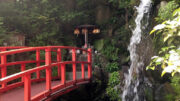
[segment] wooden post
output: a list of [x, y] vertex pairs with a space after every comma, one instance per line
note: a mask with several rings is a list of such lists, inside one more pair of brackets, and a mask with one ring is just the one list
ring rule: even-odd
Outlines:
[[85, 79], [85, 74], [84, 63], [82, 63], [81, 66], [82, 75], [82, 79]]
[[[37, 64], [36, 65], [37, 67], [40, 66], [40, 50], [36, 50], [36, 60]], [[37, 71], [36, 74], [36, 78], [39, 79], [40, 79], [40, 71]]]
[[92, 51], [89, 47], [88, 52], [89, 52], [88, 55], [88, 63], [89, 61], [88, 66], [88, 78], [90, 79], [92, 76]]
[[51, 48], [47, 48], [45, 51], [45, 65], [49, 66], [46, 68], [46, 90], [50, 90], [51, 88], [51, 82], [52, 72], [50, 64], [51, 66]]
[[61, 83], [64, 85], [66, 82], [66, 69], [65, 64], [62, 63], [61, 66]]
[[31, 101], [31, 75], [30, 74], [26, 74], [24, 77], [24, 101]]
[[[61, 57], [61, 49], [59, 47], [57, 50], [57, 62], [61, 62], [62, 58]], [[61, 75], [61, 69], [59, 64], [58, 66], [58, 76], [60, 79]]]
[[74, 49], [72, 49], [72, 61], [75, 62], [71, 65], [73, 65], [73, 79], [76, 83], [76, 62], [75, 64], [76, 60], [76, 50]]
[[[1, 69], [1, 77], [3, 77], [1, 78], [6, 77], [7, 73], [7, 69], [6, 65], [7, 61], [7, 56], [6, 55], [2, 55], [1, 58], [1, 64], [5, 66], [2, 66]], [[6, 87], [6, 83], [3, 83], [2, 86], [2, 88]], [[1, 51], [6, 51], [6, 49], [2, 49]]]

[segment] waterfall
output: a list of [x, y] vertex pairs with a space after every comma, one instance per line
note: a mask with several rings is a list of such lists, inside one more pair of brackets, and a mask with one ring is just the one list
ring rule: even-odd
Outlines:
[[140, 44], [141, 40], [142, 29], [145, 30], [148, 24], [148, 20], [143, 24], [145, 25], [141, 25], [143, 20], [144, 19], [148, 19], [149, 17], [149, 11], [151, 7], [151, 0], [141, 0], [140, 4], [137, 8], [136, 6], [137, 12], [137, 16], [135, 20], [136, 26], [136, 27], [132, 32], [133, 34], [130, 40], [130, 43], [128, 49], [130, 53], [131, 65], [129, 70], [127, 71], [129, 72], [128, 74], [124, 74], [125, 76], [125, 84], [123, 90], [122, 97], [122, 101], [145, 101], [143, 86], [142, 85], [144, 81], [144, 77], [143, 72], [144, 64], [142, 59], [141, 58], [140, 54], [137, 53], [138, 45]]

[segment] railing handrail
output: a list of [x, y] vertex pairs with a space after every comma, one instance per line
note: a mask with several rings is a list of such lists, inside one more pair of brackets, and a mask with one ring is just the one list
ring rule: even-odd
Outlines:
[[50, 65], [44, 65], [34, 68], [23, 71], [22, 72], [13, 74], [0, 79], [0, 84], [4, 82], [8, 82], [12, 80], [12, 79], [16, 79], [22, 76], [23, 76], [28, 73], [31, 74], [37, 71], [42, 70], [49, 66], [56, 66], [60, 64], [70, 64], [77, 63], [75, 64], [79, 63], [86, 64], [90, 64], [90, 62], [78, 61], [74, 62], [76, 61], [66, 61], [62, 62], [53, 63]]
[[66, 49], [72, 49], [84, 51], [88, 53], [90, 52], [86, 50], [81, 48], [76, 47], [64, 46], [42, 46], [40, 47], [32, 47], [18, 48], [20, 49], [13, 48], [13, 50], [6, 51], [2, 51], [0, 52], [0, 56], [3, 55], [8, 55], [20, 53], [25, 52], [27, 52], [39, 50], [44, 50], [49, 48], [54, 49], [52, 48], [57, 49], [57, 48]]

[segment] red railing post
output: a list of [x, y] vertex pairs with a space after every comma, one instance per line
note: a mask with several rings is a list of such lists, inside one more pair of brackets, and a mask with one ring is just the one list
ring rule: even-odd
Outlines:
[[61, 83], [64, 85], [66, 82], [66, 68], [64, 63], [62, 63], [61, 66]]
[[[21, 71], [25, 71], [25, 64], [21, 64]], [[21, 79], [22, 83], [24, 81], [24, 77], [22, 77]]]
[[24, 74], [24, 101], [31, 101], [31, 75], [30, 74], [26, 74], [25, 76]]
[[[36, 50], [36, 60], [37, 64], [36, 65], [37, 67], [40, 66], [40, 50]], [[40, 79], [40, 71], [37, 71], [36, 74], [36, 78], [39, 79]]]
[[49, 48], [45, 49], [45, 65], [49, 66], [46, 68], [46, 90], [50, 90], [51, 88], [51, 82], [52, 72], [50, 64], [51, 66], [51, 48], [47, 47]]
[[[4, 77], [6, 77], [7, 73], [7, 66], [6, 68], [7, 59], [6, 55], [2, 55], [1, 58], [1, 64], [5, 66], [2, 66], [1, 69], [1, 75], [2, 79]], [[6, 87], [6, 83], [3, 83], [2, 86], [2, 88]], [[0, 50], [2, 51], [6, 51], [5, 47], [4, 49]]]
[[89, 47], [88, 52], [89, 52], [88, 55], [88, 63], [89, 61], [88, 66], [88, 78], [90, 79], [92, 76], [92, 51]]
[[82, 63], [81, 66], [82, 75], [82, 79], [85, 79], [85, 74], [84, 63]]
[[75, 62], [71, 65], [73, 65], [73, 80], [76, 81], [76, 50], [74, 49], [72, 49], [72, 61]]
[[[61, 62], [61, 49], [59, 47], [57, 50], [57, 62]], [[59, 64], [58, 67], [58, 77], [61, 77], [61, 69]]]

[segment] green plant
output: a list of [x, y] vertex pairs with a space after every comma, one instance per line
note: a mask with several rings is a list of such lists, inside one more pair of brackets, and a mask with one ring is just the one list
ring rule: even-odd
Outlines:
[[109, 72], [113, 72], [119, 70], [119, 63], [115, 62], [111, 62], [113, 63], [108, 63], [106, 66], [106, 70]]
[[179, 40], [180, 34], [180, 7], [173, 12], [173, 17], [175, 17], [171, 20], [166, 21], [161, 24], [158, 25], [154, 27], [150, 34], [157, 32], [155, 33], [157, 34], [161, 34], [161, 36], [163, 36], [164, 47], [161, 48], [161, 50], [158, 55], [160, 55], [161, 56], [156, 56], [152, 57], [152, 60], [150, 64], [147, 68], [148, 69], [152, 69], [154, 70], [156, 66], [161, 66], [163, 70], [162, 72], [162, 76], [166, 73], [172, 73], [172, 77], [175, 73], [180, 73], [180, 48], [179, 44], [180, 44]]
[[121, 101], [120, 95], [120, 91], [118, 87], [118, 86], [120, 83], [120, 78], [119, 80], [120, 77], [119, 72], [115, 72], [111, 73], [108, 83], [108, 88], [106, 90], [107, 95], [110, 97], [111, 101]]
[[160, 22], [164, 21], [165, 20], [172, 19], [173, 17], [171, 13], [172, 12], [179, 6], [178, 2], [177, 4], [175, 0], [168, 2], [166, 5], [161, 7], [158, 12], [158, 16], [156, 18], [157, 21]]
[[172, 94], [167, 94], [165, 97], [166, 101], [175, 101], [175, 97], [174, 99], [175, 96]]
[[166, 47], [162, 48], [162, 49], [159, 53], [160, 56], [156, 56], [152, 57], [152, 60], [150, 64], [147, 68], [147, 69], [151, 69], [153, 70], [156, 68], [154, 67], [161, 66], [163, 70], [161, 76], [162, 76], [166, 73], [172, 73], [172, 77], [175, 73], [180, 72], [180, 62], [179, 64], [180, 58], [180, 49], [176, 49], [176, 47], [172, 47], [174, 46], [170, 47]]
[[176, 74], [176, 75], [172, 77], [171, 81], [171, 85], [174, 89], [175, 93], [176, 93], [174, 99], [176, 100], [174, 101], [179, 101], [180, 97], [180, 85], [179, 87], [180, 83], [180, 76], [179, 78], [180, 75], [178, 74]]
[[116, 38], [108, 39], [110, 38], [106, 39], [102, 42], [104, 43], [103, 47], [101, 51], [103, 54], [103, 56], [104, 54], [106, 58], [111, 61], [117, 61], [118, 59], [118, 55], [120, 50], [117, 46], [116, 48], [117, 42], [116, 44], [117, 40], [113, 40]]

